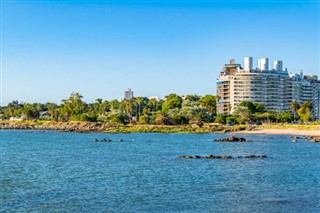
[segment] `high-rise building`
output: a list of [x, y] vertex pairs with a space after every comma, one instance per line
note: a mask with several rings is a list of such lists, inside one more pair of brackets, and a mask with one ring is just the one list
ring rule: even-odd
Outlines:
[[260, 58], [258, 61], [259, 69], [262, 71], [268, 71], [269, 67], [269, 62], [268, 58]]
[[309, 101], [312, 103], [312, 112], [314, 119], [320, 119], [320, 80], [318, 80], [318, 76], [314, 75], [303, 75], [303, 73], [301, 70], [300, 74], [290, 74], [290, 77], [292, 81], [292, 101], [296, 101], [301, 106], [304, 102]]
[[248, 71], [252, 70], [253, 58], [251, 57], [245, 57], [244, 60], [244, 68], [247, 72]]
[[128, 90], [124, 92], [124, 99], [129, 100], [133, 99], [134, 95], [133, 97], [133, 91], [129, 88]]
[[245, 68], [242, 68], [240, 64], [236, 64], [234, 60], [224, 66], [217, 81], [217, 95], [219, 96], [219, 100], [217, 104], [217, 114], [229, 114], [233, 112], [238, 104], [244, 101], [249, 101], [264, 104], [267, 110], [276, 111], [276, 112], [291, 111], [290, 106], [293, 100], [297, 100], [300, 104], [306, 101], [311, 101], [313, 104], [313, 114], [315, 119], [320, 119], [319, 115], [320, 83], [316, 76], [303, 76], [303, 73], [289, 76], [287, 69], [283, 70], [283, 61], [274, 61], [274, 69], [270, 70], [268, 68], [268, 58], [259, 59], [259, 67], [255, 69], [252, 69], [252, 58], [247, 56], [244, 60]]
[[278, 71], [282, 71], [283, 69], [283, 62], [278, 60], [274, 61], [274, 70]]
[[229, 114], [230, 112], [231, 102], [230, 104], [231, 95], [230, 84], [232, 76], [240, 69], [241, 69], [241, 65], [239, 64], [235, 64], [235, 63], [234, 59], [231, 59], [229, 64], [225, 64], [224, 69], [221, 71], [220, 76], [217, 80], [217, 93], [219, 96], [219, 100], [217, 106], [217, 112], [221, 114]]

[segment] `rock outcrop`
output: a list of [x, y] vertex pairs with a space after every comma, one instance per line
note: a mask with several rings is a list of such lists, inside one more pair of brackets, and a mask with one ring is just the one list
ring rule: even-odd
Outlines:
[[202, 159], [200, 158], [207, 159], [222, 159], [239, 158], [267, 158], [267, 156], [265, 155], [250, 155], [240, 156], [234, 157], [230, 155], [218, 155], [216, 156], [211, 154], [206, 156], [193, 155], [195, 156], [191, 155], [185, 155], [179, 156], [179, 158], [192, 159]]
[[213, 141], [218, 142], [252, 142], [252, 140], [246, 140], [245, 138], [241, 137], [230, 136], [227, 138], [216, 139]]

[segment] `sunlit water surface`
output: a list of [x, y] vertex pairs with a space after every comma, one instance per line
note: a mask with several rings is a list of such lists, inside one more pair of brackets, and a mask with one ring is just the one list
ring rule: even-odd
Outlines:
[[[253, 139], [253, 143], [229, 143], [213, 142], [213, 139], [229, 136], [225, 134], [116, 134], [90, 133], [68, 133], [49, 131], [28, 131], [0, 130], [1, 149], [0, 202], [2, 212], [320, 212], [320, 144], [313, 144], [304, 139], [292, 144], [290, 136], [284, 135], [241, 135], [249, 139]], [[265, 154], [269, 158], [261, 159], [182, 159], [177, 156], [186, 154], [193, 155], [232, 155]], [[114, 142], [106, 143], [93, 143], [92, 138], [110, 138]], [[124, 142], [116, 142], [122, 138]]]

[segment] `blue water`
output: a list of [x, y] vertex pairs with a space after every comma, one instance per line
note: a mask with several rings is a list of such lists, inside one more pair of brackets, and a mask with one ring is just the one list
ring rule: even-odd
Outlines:
[[[255, 141], [251, 143], [230, 143], [212, 142], [213, 139], [229, 136], [225, 134], [114, 134], [92, 133], [67, 133], [48, 131], [28, 131], [0, 130], [1, 151], [0, 196], [1, 212], [320, 212], [320, 145], [301, 140], [293, 144], [289, 135], [242, 135]], [[195, 155], [230, 155], [265, 154], [269, 158], [261, 159], [182, 159], [177, 157], [184, 154]], [[92, 142], [93, 138], [108, 138], [116, 141], [121, 138], [125, 142], [97, 143]]]

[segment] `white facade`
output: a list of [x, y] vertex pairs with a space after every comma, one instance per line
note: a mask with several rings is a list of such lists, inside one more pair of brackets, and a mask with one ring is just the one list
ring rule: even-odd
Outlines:
[[295, 101], [301, 106], [304, 102], [309, 101], [312, 103], [312, 112], [314, 119], [319, 120], [320, 118], [320, 81], [318, 80], [318, 76], [314, 75], [303, 75], [303, 72], [300, 72], [300, 74], [294, 74], [290, 75], [290, 77], [292, 81], [292, 100]]
[[252, 70], [253, 64], [253, 58], [251, 57], [245, 57], [244, 60], [244, 69], [245, 71], [249, 71]]
[[260, 58], [258, 61], [258, 66], [261, 71], [267, 71], [269, 68], [269, 62], [268, 58]]
[[217, 104], [217, 114], [231, 114], [239, 103], [246, 101], [250, 101], [264, 104], [267, 110], [276, 111], [276, 112], [291, 111], [290, 106], [293, 101], [297, 101], [300, 105], [307, 101], [311, 102], [313, 106], [312, 110], [313, 118], [319, 121], [320, 117], [320, 81], [316, 75], [303, 75], [302, 71], [298, 74], [288, 74], [287, 69], [283, 70], [283, 62], [279, 60], [274, 61], [274, 69], [268, 69], [268, 58], [259, 59], [259, 69], [252, 69], [251, 65], [252, 61], [252, 57], [244, 57], [244, 69], [242, 69], [240, 64], [232, 63], [225, 65], [221, 71], [216, 83], [217, 85], [217, 94], [219, 97]]
[[283, 62], [278, 60], [277, 60], [275, 61], [274, 62], [274, 70], [279, 71], [283, 71]]

